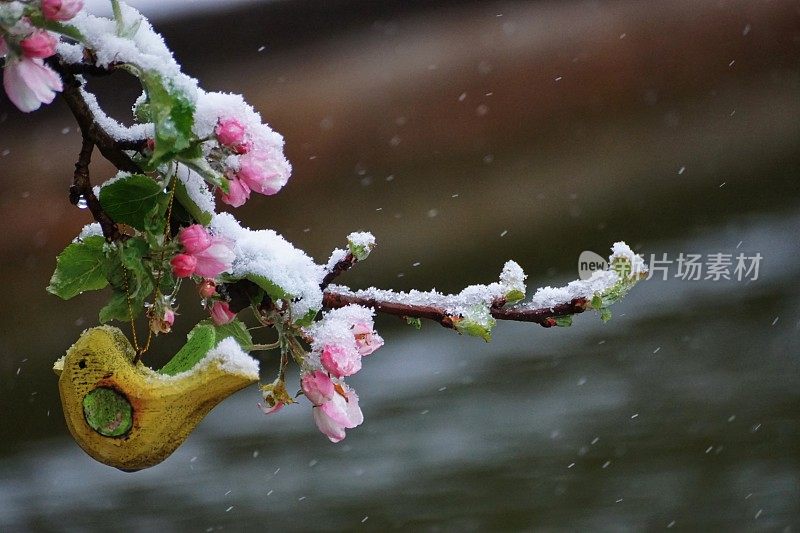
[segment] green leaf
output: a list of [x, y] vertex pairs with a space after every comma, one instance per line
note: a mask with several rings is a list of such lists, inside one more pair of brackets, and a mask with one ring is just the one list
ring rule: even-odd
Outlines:
[[105, 274], [106, 257], [104, 250], [105, 240], [102, 236], [95, 235], [71, 244], [58, 255], [56, 269], [47, 288], [47, 291], [64, 299], [69, 299], [86, 290], [98, 290], [103, 288], [108, 284]]
[[106, 323], [112, 320], [117, 320], [122, 322], [126, 322], [130, 320], [130, 314], [126, 292], [114, 290], [109, 301], [99, 312], [99, 321], [102, 323]]
[[603, 308], [600, 312], [600, 317], [601, 319], [604, 323], [610, 321], [612, 317], [612, 313], [611, 310], [607, 308]]
[[155, 147], [150, 164], [155, 165], [168, 161], [176, 155], [190, 147], [195, 138], [192, 131], [194, 120], [194, 105], [182, 91], [155, 71], [145, 71], [140, 74], [140, 79], [147, 94], [148, 102], [148, 111], [153, 121], [155, 129]]
[[415, 329], [420, 330], [422, 326], [422, 322], [420, 318], [405, 317], [405, 319], [408, 325], [410, 325], [415, 328]]
[[130, 225], [139, 230], [144, 230], [147, 215], [157, 209], [166, 201], [168, 197], [159, 184], [149, 177], [139, 174], [123, 175], [111, 183], [101, 188], [99, 198], [100, 203], [104, 210], [114, 221]]
[[573, 321], [573, 315], [566, 315], [564, 316], [556, 317], [555, 320], [556, 325], [560, 327], [568, 327], [572, 325]]
[[[113, 320], [127, 321], [131, 319], [131, 311], [135, 319], [141, 312], [145, 301], [154, 290], [154, 280], [146, 257], [149, 252], [149, 245], [142, 238], [133, 238], [118, 244], [109, 252], [106, 270], [106, 277], [115, 290], [109, 302], [100, 312], [100, 322], [104, 323]], [[128, 304], [128, 295], [130, 295], [130, 311]]]
[[157, 372], [168, 375], [174, 375], [184, 371], [190, 370], [198, 362], [217, 344], [214, 326], [202, 322], [191, 330], [187, 336], [187, 342], [171, 360]]
[[199, 324], [208, 324], [213, 326], [215, 330], [216, 338], [217, 343], [225, 338], [232, 337], [237, 341], [244, 351], [248, 352], [252, 350], [253, 342], [250, 333], [244, 323], [237, 319], [235, 319], [229, 323], [222, 325], [214, 325], [212, 321], [208, 320], [202, 322]]
[[187, 342], [171, 360], [158, 371], [160, 374], [173, 375], [192, 369], [213, 348], [226, 338], [233, 337], [246, 352], [252, 349], [252, 339], [248, 330], [242, 322], [236, 319], [229, 323], [221, 326], [214, 325], [212, 321], [206, 320], [200, 322], [187, 334]]
[[270, 297], [274, 301], [282, 299], [287, 299], [289, 296], [285, 290], [281, 288], [281, 287], [264, 276], [252, 273], [247, 273], [245, 278], [253, 282], [265, 291]]
[[295, 324], [301, 327], [306, 327], [311, 325], [318, 314], [319, 310], [315, 309], [310, 309], [304, 316], [299, 319], [295, 320]]
[[517, 289], [511, 289], [505, 296], [506, 300], [506, 304], [511, 304], [519, 302], [525, 298], [525, 293]]
[[79, 30], [75, 26], [52, 20], [45, 19], [41, 12], [34, 12], [29, 13], [29, 17], [34, 26], [65, 35], [77, 41], [83, 42], [85, 38]]
[[482, 338], [486, 342], [491, 341], [491, 331], [497, 321], [492, 317], [488, 308], [484, 306], [478, 305], [472, 308], [461, 318], [453, 318], [454, 327], [459, 333]]
[[211, 221], [213, 213], [205, 211], [198, 206], [190, 197], [184, 183], [180, 180], [178, 180], [175, 191], [175, 197], [178, 202], [194, 220], [203, 225], [208, 225]]

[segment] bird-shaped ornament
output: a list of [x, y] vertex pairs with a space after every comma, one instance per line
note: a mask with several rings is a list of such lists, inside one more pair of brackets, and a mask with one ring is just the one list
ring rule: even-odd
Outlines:
[[211, 325], [199, 325], [191, 332], [187, 343], [170, 362], [157, 372], [136, 360], [136, 352], [124, 334], [117, 327], [101, 326], [86, 330], [64, 356], [55, 363], [54, 370], [59, 376], [59, 390], [67, 426], [80, 447], [98, 461], [125, 471], [136, 471], [158, 464], [172, 454], [210, 410], [233, 393], [258, 381], [258, 362], [244, 352], [234, 336], [218, 339], [222, 335]]

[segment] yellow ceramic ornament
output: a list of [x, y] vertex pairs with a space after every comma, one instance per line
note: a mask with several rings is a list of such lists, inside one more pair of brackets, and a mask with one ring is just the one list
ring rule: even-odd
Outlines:
[[[158, 464], [173, 452], [212, 408], [231, 394], [258, 381], [258, 362], [243, 352], [234, 338], [228, 337], [217, 343], [214, 338], [214, 329], [210, 327], [197, 333], [210, 335], [211, 349], [203, 352], [202, 357], [181, 352], [158, 373], [140, 362], [134, 363], [135, 351], [123, 333], [115, 327], [101, 326], [86, 330], [79, 339], [55, 365], [54, 370], [59, 376], [59, 391], [68, 428], [79, 445], [96, 460], [125, 471], [135, 471]], [[183, 369], [187, 362], [193, 364], [189, 369]]]

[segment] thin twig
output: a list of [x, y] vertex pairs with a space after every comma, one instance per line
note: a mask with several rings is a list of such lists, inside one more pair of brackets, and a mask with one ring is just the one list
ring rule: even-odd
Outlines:
[[[323, 299], [323, 308], [328, 309], [340, 308], [351, 304], [355, 304], [371, 308], [380, 313], [398, 316], [406, 318], [422, 318], [432, 320], [447, 328], [454, 328], [453, 316], [440, 307], [383, 301], [378, 299], [359, 297], [355, 295], [335, 292], [329, 289], [324, 292]], [[490, 307], [490, 313], [495, 319], [538, 323], [544, 327], [550, 327], [556, 325], [555, 318], [585, 312], [589, 302], [583, 298], [576, 298], [569, 302], [557, 305], [551, 308], [542, 308], [532, 309], [517, 307]]]
[[353, 254], [348, 252], [345, 257], [338, 261], [330, 271], [326, 275], [320, 285], [320, 289], [325, 290], [333, 280], [356, 264], [358, 261]]

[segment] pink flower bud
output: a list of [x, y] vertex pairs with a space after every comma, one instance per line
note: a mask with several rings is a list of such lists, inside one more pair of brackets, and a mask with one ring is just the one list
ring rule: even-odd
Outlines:
[[231, 311], [227, 302], [221, 301], [215, 301], [211, 308], [210, 312], [212, 321], [217, 325], [223, 325], [231, 322], [237, 315]]
[[225, 203], [234, 207], [238, 207], [244, 204], [249, 199], [250, 193], [249, 187], [240, 179], [235, 178], [229, 181], [229, 193], [222, 193], [221, 200]]
[[262, 151], [252, 151], [240, 157], [240, 168], [237, 175], [251, 190], [264, 195], [274, 195], [288, 182], [289, 171], [288, 164], [280, 153], [268, 154]]
[[211, 279], [204, 279], [198, 286], [198, 292], [201, 297], [205, 299], [211, 297], [216, 294], [216, 283]]
[[234, 148], [243, 144], [245, 135], [245, 127], [235, 118], [226, 118], [219, 121], [215, 130], [218, 140], [222, 145], [233, 148]]
[[207, 249], [212, 244], [212, 237], [201, 224], [194, 224], [181, 230], [178, 236], [178, 238], [186, 253], [195, 255]]
[[339, 378], [352, 375], [361, 370], [361, 357], [356, 351], [350, 350], [338, 345], [326, 345], [323, 350], [320, 359], [324, 368], [333, 375]]
[[321, 371], [314, 371], [303, 375], [301, 379], [301, 387], [304, 393], [313, 404], [319, 406], [330, 400], [335, 393], [334, 385], [330, 377]]
[[166, 309], [163, 316], [162, 321], [167, 324], [171, 327], [174, 323], [175, 317], [175, 312], [171, 309]]
[[46, 58], [55, 54], [58, 39], [45, 30], [36, 30], [31, 34], [19, 42], [22, 49], [24, 56], [31, 58]]
[[58, 21], [66, 21], [72, 19], [83, 7], [83, 0], [42, 0], [42, 13], [46, 19]]
[[183, 278], [191, 276], [195, 271], [197, 264], [197, 260], [194, 256], [187, 254], [177, 254], [170, 262], [174, 275], [179, 278]]
[[364, 322], [358, 322], [353, 327], [353, 334], [355, 338], [357, 349], [361, 356], [365, 356], [369, 355], [379, 348], [384, 345], [384, 340], [374, 331], [372, 325]]

